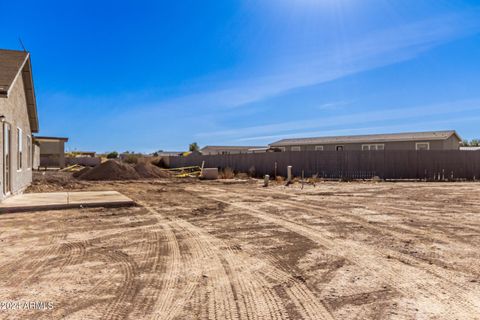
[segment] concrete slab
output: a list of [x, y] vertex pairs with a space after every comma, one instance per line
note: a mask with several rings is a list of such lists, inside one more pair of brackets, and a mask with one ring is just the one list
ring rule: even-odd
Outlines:
[[113, 207], [132, 206], [136, 203], [131, 199], [115, 191], [89, 191], [87, 192], [68, 192], [46, 193], [33, 193], [17, 195], [9, 198], [0, 203], [0, 213], [24, 212], [29, 211], [52, 210], [58, 210], [71, 208], [90, 207]]

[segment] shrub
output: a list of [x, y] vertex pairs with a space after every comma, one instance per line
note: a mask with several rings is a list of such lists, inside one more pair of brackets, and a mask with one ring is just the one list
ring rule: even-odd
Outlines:
[[109, 153], [108, 153], [106, 157], [109, 159], [117, 159], [118, 157], [118, 152], [114, 151]]
[[127, 155], [126, 156], [123, 160], [125, 163], [133, 164], [137, 164], [138, 162], [138, 156], [131, 154]]
[[247, 179], [249, 178], [248, 174], [244, 173], [238, 173], [234, 176], [238, 179]]
[[256, 175], [256, 170], [254, 166], [253, 166], [251, 167], [250, 167], [248, 171], [248, 175], [251, 177], [255, 177]]
[[190, 144], [189, 147], [189, 151], [192, 152], [198, 152], [200, 149], [199, 144], [198, 146], [197, 142], [194, 142]]
[[233, 179], [235, 176], [234, 172], [231, 168], [227, 167], [228, 168], [224, 168], [220, 173], [220, 178], [223, 179]]

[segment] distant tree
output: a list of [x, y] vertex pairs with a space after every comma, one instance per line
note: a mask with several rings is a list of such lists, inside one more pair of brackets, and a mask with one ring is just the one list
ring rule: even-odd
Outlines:
[[107, 157], [109, 159], [117, 159], [118, 157], [118, 152], [114, 151], [109, 153], [108, 152]]
[[200, 149], [199, 144], [198, 146], [197, 142], [194, 142], [190, 144], [189, 147], [189, 151], [194, 152], [198, 152]]
[[465, 139], [465, 140], [462, 141], [462, 145], [468, 147], [468, 146], [473, 147], [479, 147], [480, 145], [480, 139], [473, 139], [469, 141]]
[[140, 157], [132, 153], [124, 157], [123, 161], [126, 163], [133, 164], [137, 164], [138, 162], [138, 158]]
[[160, 150], [156, 151], [152, 154], [154, 157], [158, 157], [160, 153], [165, 152], [163, 150]]

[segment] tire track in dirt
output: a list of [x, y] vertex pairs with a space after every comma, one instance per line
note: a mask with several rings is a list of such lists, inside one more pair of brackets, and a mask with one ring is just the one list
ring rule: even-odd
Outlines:
[[[201, 248], [196, 241], [192, 242], [193, 236], [186, 231], [180, 228], [170, 219], [164, 218], [162, 223], [166, 229], [168, 229], [167, 237], [170, 248], [173, 255], [169, 257], [167, 271], [164, 278], [165, 285], [162, 289], [162, 293], [157, 296], [157, 303], [154, 309], [154, 319], [174, 319], [184, 307], [186, 302], [193, 296], [194, 292], [201, 280], [201, 268], [207, 264], [206, 254]], [[181, 254], [179, 241], [177, 238], [176, 233], [180, 234], [186, 239], [181, 241], [186, 245], [190, 254]], [[164, 217], [159, 211], [145, 203], [139, 203], [152, 213], [160, 217]], [[186, 284], [179, 284], [180, 278], [185, 276], [188, 271], [189, 277]], [[222, 291], [222, 295], [217, 300], [227, 304], [224, 299], [230, 295]], [[230, 319], [227, 315], [226, 319]]]
[[[287, 286], [291, 286], [291, 283], [294, 283], [300, 279], [308, 288], [314, 292], [318, 292], [318, 286], [305, 280], [301, 277], [295, 276], [300, 271], [294, 267], [295, 265], [284, 264], [280, 263], [279, 258], [274, 256], [263, 253], [261, 249], [253, 250], [249, 250], [249, 252], [262, 261], [268, 261], [271, 265], [276, 267], [280, 272], [273, 272], [265, 276], [274, 282], [283, 283]], [[286, 291], [278, 285], [276, 289], [280, 292], [276, 293], [289, 298], [284, 300], [285, 304], [293, 303], [298, 310], [302, 310], [303, 308], [301, 304], [304, 300], [315, 299], [315, 297], [309, 293], [305, 294], [303, 298], [299, 298], [291, 295], [291, 292]], [[342, 288], [343, 294], [350, 295], [358, 294], [358, 292], [349, 287]], [[224, 216], [223, 220], [227, 221], [231, 219], [234, 220], [237, 213], [232, 211], [223, 213], [230, 216]], [[208, 217], [203, 217], [200, 219], [193, 219], [194, 223], [197, 221], [201, 221], [201, 225], [208, 225], [209, 221]], [[367, 308], [363, 308], [365, 318], [369, 318], [373, 311]], [[308, 315], [298, 313], [293, 316], [293, 318], [308, 318]], [[247, 218], [243, 216], [237, 219], [245, 220], [245, 222], [248, 226]], [[326, 307], [333, 312], [335, 309], [331, 309], [331, 303], [329, 302]], [[276, 224], [271, 224], [269, 225], [262, 226], [269, 229]], [[358, 318], [361, 319], [361, 314], [357, 314]], [[225, 231], [227, 235], [229, 233]], [[241, 196], [237, 198], [242, 198]], [[335, 270], [339, 268], [334, 268]], [[332, 271], [332, 276], [334, 271]]]
[[275, 312], [271, 311], [269, 307], [272, 303], [264, 300], [269, 294], [260, 292], [261, 285], [252, 281], [245, 281], [244, 277], [239, 275], [225, 256], [225, 252], [231, 249], [223, 243], [221, 251], [219, 247], [212, 245], [210, 237], [206, 238], [204, 234], [197, 229], [193, 231], [190, 225], [185, 226], [182, 221], [176, 220], [175, 222], [181, 224], [184, 230], [188, 230], [191, 236], [187, 239], [194, 243], [195, 251], [200, 252], [203, 259], [203, 266], [209, 266], [209, 270], [204, 270], [208, 275], [207, 283], [208, 287], [207, 292], [213, 292], [214, 296], [207, 295], [206, 300], [209, 307], [209, 314], [214, 316], [217, 319], [258, 319], [262, 314], [262, 310], [258, 310], [258, 305], [262, 305], [270, 310], [268, 314], [269, 318], [274, 319], [279, 318], [274, 316]]
[[[386, 209], [390, 210], [395, 211], [395, 213], [406, 218], [410, 218], [418, 216], [422, 216], [428, 223], [433, 224], [437, 223], [439, 219], [439, 215], [435, 216], [434, 214], [430, 215], [425, 214], [425, 210], [421, 210], [410, 208], [403, 207], [400, 203], [398, 206], [393, 207], [389, 205], [383, 205], [383, 203], [381, 207], [384, 211]], [[460, 228], [466, 230], [468, 230], [473, 233], [480, 234], [480, 228], [474, 228], [466, 222], [460, 223], [459, 224], [458, 219], [443, 216], [442, 219], [445, 223], [446, 222], [453, 227]], [[367, 204], [362, 206], [368, 210], [373, 210], [378, 209], [379, 206], [375, 205]], [[477, 211], [480, 212], [480, 207]], [[454, 214], [454, 212], [451, 213]]]
[[[420, 234], [426, 238], [432, 239], [441, 243], [445, 239], [432, 233], [427, 233], [425, 229], [412, 227], [404, 225], [395, 227], [411, 233], [401, 232], [390, 229], [386, 226], [379, 226], [371, 223], [357, 214], [349, 213], [349, 211], [343, 211], [339, 214], [330, 208], [323, 207], [317, 203], [314, 203], [310, 200], [305, 201], [305, 199], [295, 197], [299, 200], [280, 199], [276, 199], [275, 204], [270, 203], [269, 206], [273, 206], [282, 210], [285, 206], [298, 211], [309, 212], [314, 214], [313, 218], [322, 218], [325, 216], [329, 216], [329, 223], [333, 220], [338, 223], [352, 223], [378, 234], [387, 235], [406, 241], [417, 240], [416, 236]], [[471, 273], [463, 271], [451, 271], [441, 267], [433, 265], [419, 258], [413, 257], [407, 254], [385, 248], [377, 249], [382, 252], [385, 256], [389, 256], [403, 262], [423, 269], [450, 282], [454, 286], [458, 286], [463, 289], [457, 282], [453, 280], [460, 273], [470, 277]], [[245, 202], [249, 202], [249, 198], [244, 196], [240, 196]], [[462, 249], [468, 249], [468, 246], [456, 244]], [[267, 193], [261, 191], [259, 192], [268, 195]], [[473, 274], [478, 276], [478, 272]], [[320, 217], [317, 213], [321, 212]]]
[[[371, 223], [367, 220], [357, 215], [349, 213], [345, 211], [340, 215], [329, 209], [320, 207], [319, 205], [312, 205], [304, 202], [300, 203], [292, 200], [277, 200], [278, 206], [274, 205], [278, 208], [282, 205], [293, 210], [299, 210], [316, 214], [321, 210], [322, 217], [327, 216], [332, 220], [338, 223], [352, 223], [362, 227], [370, 232], [393, 237], [400, 240], [407, 241], [416, 240], [418, 235], [440, 242], [444, 242], [444, 239], [434, 234], [425, 232], [425, 230], [407, 226], [395, 227], [411, 233], [397, 231], [390, 229], [385, 225], [380, 226]], [[470, 275], [470, 273], [465, 271], [452, 271], [429, 263], [424, 260], [397, 251], [379, 247], [379, 251], [386, 255], [408, 264], [427, 270], [431, 273], [448, 281], [454, 286], [458, 286], [457, 282], [450, 279], [458, 277], [459, 273]], [[457, 244], [458, 249], [468, 249], [468, 246]], [[318, 215], [314, 215], [313, 218], [318, 218]]]
[[[59, 232], [60, 228], [59, 224], [56, 224], [55, 232], [51, 235], [45, 249], [33, 251], [33, 256], [32, 251], [28, 251], [23, 254], [13, 262], [0, 266], [0, 274], [4, 274], [8, 275], [8, 279], [5, 283], [5, 285], [15, 287], [23, 285], [44, 271], [45, 268], [51, 260], [51, 256], [55, 256], [59, 254], [62, 247], [58, 242], [66, 238], [66, 234]], [[26, 259], [28, 262], [24, 263]]]
[[[55, 303], [62, 308], [55, 308], [51, 314], [46, 314], [38, 317], [38, 319], [48, 319], [67, 318], [72, 316], [76, 313], [99, 304], [108, 305], [112, 303], [112, 297], [104, 298], [101, 297], [111, 293], [111, 278], [100, 278], [89, 290], [83, 294], [84, 299], [76, 300], [72, 303], [71, 299], [68, 299], [61, 301]], [[106, 263], [111, 263], [112, 261], [111, 257], [105, 253], [106, 249], [93, 246], [95, 247], [88, 248], [85, 258], [91, 261], [103, 261]]]
[[[171, 218], [172, 223], [177, 224], [194, 235], [189, 239], [202, 239], [198, 246], [208, 256], [219, 256], [222, 268], [214, 268], [226, 273], [227, 278], [230, 273], [230, 286], [237, 289], [231, 290], [222, 287], [222, 293], [229, 292], [235, 297], [234, 292], [243, 299], [243, 303], [221, 302], [221, 308], [231, 309], [235, 304], [237, 309], [245, 310], [239, 314], [250, 314], [247, 319], [283, 319], [288, 317], [286, 311], [283, 306], [284, 302], [272, 287], [272, 281], [285, 284], [289, 297], [293, 301], [304, 319], [332, 319], [331, 315], [318, 300], [302, 282], [266, 262], [242, 253], [234, 252], [221, 240], [182, 219]], [[220, 297], [216, 297], [210, 304], [210, 315], [219, 313], [217, 303]], [[239, 315], [233, 317], [227, 315], [226, 319], [236, 319]], [[221, 278], [226, 275], [215, 275]], [[225, 262], [229, 267], [225, 268]], [[236, 277], [231, 279], [232, 275]]]
[[[420, 200], [410, 200], [406, 201], [404, 197], [379, 197], [375, 203], [364, 203], [367, 201], [362, 201], [362, 203], [352, 203], [352, 199], [364, 200], [373, 194], [377, 194], [374, 189], [367, 189], [365, 195], [352, 197], [351, 194], [345, 191], [336, 191], [326, 193], [330, 196], [348, 196], [349, 204], [367, 209], [380, 210], [388, 209], [393, 211], [397, 214], [409, 218], [417, 216], [424, 218], [428, 218], [430, 223], [438, 222], [438, 208], [447, 205], [443, 202], [438, 203], [438, 200], [421, 199], [422, 209], [418, 209], [415, 205]], [[458, 206], [457, 211], [454, 210], [454, 206], [448, 203], [451, 215], [442, 215], [442, 221], [446, 221], [453, 226], [464, 229], [468, 229], [476, 233], [480, 233], [480, 228], [472, 228], [471, 224], [464, 221], [460, 223], [453, 213], [462, 213], [466, 210], [464, 206]], [[280, 190], [268, 192], [257, 188], [257, 192], [270, 196], [274, 194], [285, 196], [298, 199], [302, 198], [312, 198], [325, 195], [325, 192], [313, 193], [292, 193]], [[480, 212], [480, 207], [478, 203], [464, 202], [471, 206], [474, 211]], [[395, 203], [395, 206], [390, 205], [386, 202], [387, 200]], [[434, 213], [429, 213], [430, 210]]]
[[[410, 266], [402, 264], [394, 264], [386, 258], [383, 254], [378, 252], [374, 249], [363, 246], [355, 242], [341, 239], [334, 239], [332, 235], [326, 236], [330, 233], [324, 230], [320, 230], [281, 218], [276, 217], [270, 214], [243, 204], [233, 203], [210, 195], [208, 199], [225, 203], [244, 210], [251, 213], [256, 217], [284, 227], [305, 236], [334, 251], [336, 255], [340, 255], [365, 269], [369, 270], [372, 274], [380, 276], [388, 283], [393, 284], [394, 287], [408, 297], [416, 297], [419, 293], [424, 295], [424, 299], [431, 299], [433, 296], [436, 301], [440, 301], [444, 306], [448, 306], [448, 310], [444, 310], [442, 314], [442, 318], [456, 319], [459, 315], [468, 316], [470, 314], [476, 314], [480, 312], [480, 307], [471, 298], [468, 293], [457, 289], [452, 291], [450, 283], [436, 277], [432, 278], [432, 276], [423, 270]], [[413, 278], [411, 275], [421, 273], [418, 277]], [[441, 287], [444, 291], [439, 293]]]
[[[66, 244], [66, 247], [73, 248], [86, 247], [86, 250], [80, 250], [81, 254], [72, 257], [67, 264], [64, 261], [64, 266], [80, 263], [86, 260], [91, 261], [102, 261], [106, 264], [114, 263], [120, 265], [120, 272], [123, 277], [121, 284], [120, 293], [114, 298], [97, 298], [102, 296], [107, 295], [111, 292], [111, 279], [107, 278], [103, 278], [97, 281], [90, 290], [84, 293], [84, 295], [93, 298], [82, 301], [74, 301], [73, 305], [71, 300], [62, 301], [59, 305], [62, 305], [62, 310], [55, 310], [54, 316], [62, 317], [71, 316], [76, 313], [100, 303], [106, 305], [101, 308], [106, 309], [104, 317], [116, 318], [115, 311], [108, 311], [109, 308], [114, 309], [119, 302], [123, 304], [132, 303], [136, 296], [133, 296], [129, 294], [125, 295], [125, 290], [131, 290], [133, 281], [137, 286], [138, 282], [132, 274], [138, 274], [139, 267], [135, 265], [135, 261], [131, 257], [124, 253], [102, 246], [102, 243], [107, 240], [113, 240], [118, 236], [126, 236], [132, 233], [137, 232], [143, 233], [141, 227], [134, 230], [129, 230], [125, 232], [118, 232], [97, 237], [88, 240], [71, 242]], [[124, 308], [123, 311], [125, 315], [130, 312], [131, 308]], [[139, 291], [138, 285], [133, 291]], [[79, 252], [77, 248], [73, 250]], [[138, 305], [134, 304], [132, 308]], [[114, 250], [112, 254], [111, 250]]]
[[[200, 233], [194, 238], [203, 238], [202, 243], [199, 243], [203, 251], [206, 248], [212, 248], [212, 254], [216, 256], [223, 268], [221, 277], [217, 273], [211, 276], [221, 278], [226, 277], [230, 283], [232, 289], [233, 299], [236, 296], [241, 298], [242, 303], [237, 303], [237, 310], [240, 310], [239, 315], [241, 319], [245, 313], [247, 319], [259, 319], [263, 318], [274, 319], [285, 319], [286, 312], [282, 307], [282, 302], [275, 294], [274, 290], [270, 289], [271, 283], [264, 280], [264, 273], [260, 270], [254, 269], [259, 273], [256, 277], [252, 277], [253, 273], [251, 269], [255, 264], [258, 265], [258, 260], [252, 263], [246, 259], [242, 259], [243, 263], [240, 264], [239, 257], [224, 243], [220, 241], [216, 242], [217, 240], [210, 237], [206, 238], [199, 229], [195, 231]], [[231, 308], [232, 303], [222, 306]], [[191, 230], [191, 225], [186, 226]], [[218, 297], [213, 300], [218, 302]], [[220, 270], [216, 266], [214, 270]], [[228, 319], [233, 318], [227, 316]], [[222, 319], [220, 316], [216, 318]]]
[[139, 252], [144, 252], [143, 256], [139, 259], [139, 269], [142, 270], [142, 274], [147, 274], [142, 280], [143, 286], [136, 299], [132, 304], [131, 308], [128, 313], [128, 317], [141, 318], [147, 317], [149, 311], [151, 311], [157, 299], [157, 295], [161, 292], [157, 289], [161, 287], [162, 277], [160, 276], [166, 272], [166, 258], [169, 253], [166, 246], [164, 244], [166, 240], [160, 226], [151, 226], [146, 228], [144, 232], [142, 232], [146, 239], [146, 243], [139, 248]]
[[114, 249], [109, 249], [107, 250], [103, 250], [103, 254], [112, 261], [118, 263], [121, 269], [123, 277], [123, 281], [118, 293], [113, 301], [111, 301], [102, 315], [102, 319], [116, 319], [123, 318], [125, 314], [127, 314], [129, 306], [126, 304], [134, 299], [139, 289], [136, 285], [136, 277], [138, 274], [138, 266], [133, 258], [121, 251]]
[[[240, 275], [238, 276], [244, 283], [247, 278], [249, 283], [254, 283], [253, 291], [249, 291], [255, 296], [260, 289], [261, 296], [254, 299], [254, 301], [261, 301], [267, 299], [261, 303], [270, 309], [270, 314], [265, 315], [271, 319], [273, 314], [281, 319], [284, 318], [284, 310], [274, 311], [283, 303], [272, 288], [272, 283], [277, 283], [285, 284], [287, 288], [286, 290], [292, 301], [294, 301], [304, 319], [328, 319], [332, 317], [325, 308], [304, 284], [293, 276], [270, 264], [271, 261], [265, 256], [259, 255], [262, 258], [254, 257], [242, 252], [235, 252], [230, 248], [221, 240], [206, 233], [201, 229], [183, 220], [178, 221], [188, 228], [196, 231], [199, 235], [208, 239], [208, 246], [222, 252], [221, 253], [230, 266], [239, 266], [231, 273]], [[262, 289], [268, 288], [268, 291]], [[266, 298], [258, 300], [262, 297]]]

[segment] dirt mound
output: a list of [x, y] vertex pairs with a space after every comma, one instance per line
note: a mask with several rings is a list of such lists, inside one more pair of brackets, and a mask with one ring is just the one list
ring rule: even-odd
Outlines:
[[89, 184], [84, 181], [79, 181], [73, 178], [71, 173], [66, 172], [52, 171], [33, 171], [33, 182], [26, 191], [26, 193], [57, 192], [61, 192], [65, 190], [72, 190], [83, 189]]
[[170, 177], [170, 176], [169, 172], [165, 171], [154, 165], [148, 162], [142, 162], [137, 164], [134, 168], [135, 170], [141, 178], [166, 178]]
[[99, 165], [78, 177], [83, 180], [135, 180], [140, 178], [139, 174], [135, 170], [133, 167], [127, 164], [123, 164], [113, 160], [109, 160]]
[[74, 178], [78, 178], [82, 176], [84, 174], [88, 172], [93, 169], [90, 167], [86, 167], [84, 168], [79, 171], [73, 173], [72, 175]]

